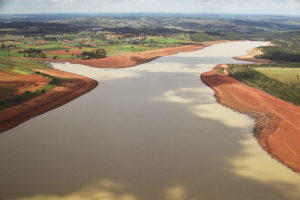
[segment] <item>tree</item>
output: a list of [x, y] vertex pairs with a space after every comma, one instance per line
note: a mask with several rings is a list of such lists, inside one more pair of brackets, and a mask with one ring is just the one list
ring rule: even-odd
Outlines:
[[98, 49], [96, 50], [91, 52], [85, 51], [81, 54], [82, 59], [91, 59], [98, 58], [102, 58], [106, 57], [106, 50], [102, 49]]

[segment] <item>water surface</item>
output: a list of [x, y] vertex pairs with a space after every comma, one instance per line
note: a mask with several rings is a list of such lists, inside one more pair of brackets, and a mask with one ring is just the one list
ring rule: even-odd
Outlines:
[[263, 42], [234, 42], [214, 46], [198, 51], [160, 58], [149, 63], [126, 69], [98, 69], [81, 65], [61, 64], [54, 64], [55, 68], [91, 77], [99, 81], [99, 86], [89, 93], [63, 106], [32, 119], [0, 135], [0, 195], [3, 199], [84, 200], [88, 199], [113, 200], [272, 200], [295, 200], [300, 198], [300, 176], [273, 159], [259, 147], [251, 132], [252, 120], [243, 115], [217, 104], [213, 91], [200, 81], [200, 74], [209, 70], [217, 64], [224, 63], [241, 63], [231, 57], [246, 54], [247, 49], [267, 44]]

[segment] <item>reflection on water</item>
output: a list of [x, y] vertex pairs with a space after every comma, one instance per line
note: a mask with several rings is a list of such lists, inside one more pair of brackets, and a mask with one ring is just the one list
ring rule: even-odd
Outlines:
[[249, 118], [244, 115], [242, 115], [218, 104], [217, 103], [211, 91], [208, 87], [201, 87], [197, 88], [181, 88], [174, 91], [168, 91], [164, 93], [162, 97], [153, 99], [159, 100], [176, 103], [185, 104], [187, 109], [192, 113], [197, 116], [201, 118], [206, 118], [214, 120], [217, 120], [227, 126], [238, 127], [244, 127], [251, 126], [252, 122]]
[[85, 188], [80, 190], [75, 193], [60, 196], [52, 195], [38, 195], [30, 197], [20, 198], [17, 199], [22, 200], [88, 200], [86, 199], [96, 200], [100, 199], [101, 200], [136, 200], [136, 199], [132, 194], [126, 193], [126, 186], [122, 184], [116, 183], [110, 180], [102, 180], [97, 183], [90, 185]]
[[[268, 156], [265, 156], [265, 152], [260, 148], [256, 148], [257, 144], [252, 137], [248, 136], [249, 137], [239, 142], [243, 147], [239, 154], [234, 157], [227, 160], [232, 163], [233, 167], [232, 169], [234, 173], [254, 180], [266, 184], [271, 184], [284, 192], [288, 191], [287, 194], [292, 197], [298, 197], [299, 199], [300, 190], [299, 177], [295, 178], [295, 173], [288, 169], [288, 168], [281, 165], [274, 165], [274, 159]], [[264, 167], [259, 166], [262, 163], [264, 163]]]
[[215, 64], [237, 62], [230, 57], [245, 54], [247, 49], [266, 44], [261, 42], [236, 42], [209, 47], [200, 51], [180, 54], [162, 58], [133, 68], [121, 69], [98, 69], [80, 65], [62, 64], [55, 64], [56, 68], [88, 76], [98, 80], [100, 84], [95, 90], [59, 108], [44, 114], [0, 135], [0, 198], [20, 200], [28, 199], [63, 200], [67, 199], [84, 200], [96, 199], [105, 200], [184, 200], [189, 199], [198, 200], [231, 200], [235, 199], [250, 200], [256, 199], [263, 200], [295, 200], [300, 198], [300, 177], [270, 157], [260, 149], [250, 131], [252, 121], [247, 117], [217, 104], [211, 89], [201, 82], [199, 75], [203, 72], [210, 70]]
[[171, 187], [166, 189], [164, 194], [165, 200], [183, 200], [187, 199], [187, 197], [186, 192], [184, 187], [180, 186], [173, 186], [175, 187]]

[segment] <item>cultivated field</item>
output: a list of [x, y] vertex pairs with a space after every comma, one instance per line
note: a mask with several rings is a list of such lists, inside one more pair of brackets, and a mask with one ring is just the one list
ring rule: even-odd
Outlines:
[[0, 109], [2, 109], [22, 103], [39, 95], [45, 93], [58, 86], [62, 84], [66, 81], [69, 81], [66, 79], [60, 78], [39, 72], [39, 70], [47, 70], [48, 68], [43, 61], [18, 59], [2, 58], [0, 61]]
[[275, 79], [283, 83], [285, 83], [293, 87], [294, 86], [299, 89], [300, 89], [300, 68], [290, 68], [272, 67], [257, 67], [256, 70], [265, 75], [273, 79]]
[[[300, 105], [300, 89], [299, 87], [300, 83], [299, 76], [300, 68], [288, 68], [276, 67], [276, 63], [272, 64], [267, 64], [259, 65], [261, 64], [253, 65], [230, 65], [228, 71], [231, 76], [246, 84], [251, 86], [262, 90], [276, 97], [280, 98], [284, 100], [292, 103], [296, 105]], [[270, 67], [263, 67], [268, 66]]]

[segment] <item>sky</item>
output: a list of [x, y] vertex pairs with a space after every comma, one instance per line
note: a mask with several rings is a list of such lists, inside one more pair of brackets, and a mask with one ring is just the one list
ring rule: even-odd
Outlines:
[[0, 13], [5, 14], [44, 13], [145, 13], [178, 13], [199, 14], [203, 13], [224, 14], [245, 14], [290, 15], [300, 15], [300, 0], [0, 0]]

